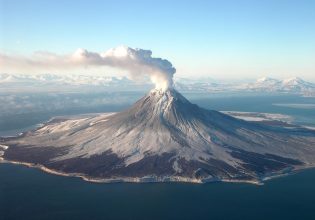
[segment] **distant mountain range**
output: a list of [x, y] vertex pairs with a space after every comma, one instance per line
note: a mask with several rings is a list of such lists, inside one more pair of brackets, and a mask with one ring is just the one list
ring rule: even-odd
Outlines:
[[296, 77], [294, 77], [282, 80], [273, 79], [273, 78], [264, 77], [257, 80], [256, 82], [247, 84], [245, 85], [244, 89], [249, 90], [259, 91], [270, 92], [284, 92], [301, 93], [314, 92], [315, 90], [315, 84], [308, 82], [307, 82], [300, 78]]
[[305, 81], [298, 77], [294, 77], [282, 80], [275, 79], [267, 77], [264, 77], [259, 79], [254, 82], [244, 83], [231, 83], [225, 82], [217, 83], [214, 81], [201, 80], [197, 81], [190, 81], [179, 79], [175, 82], [175, 86], [178, 90], [183, 91], [192, 91], [215, 92], [246, 92], [269, 93], [276, 93], [295, 94], [305, 96], [315, 96], [315, 84], [310, 82]]
[[[246, 92], [269, 93], [292, 94], [315, 97], [315, 84], [304, 80], [298, 77], [294, 77], [282, 80], [264, 77], [253, 82], [243, 83], [217, 82], [213, 79], [209, 78], [192, 79], [186, 78], [177, 78], [174, 80], [175, 86], [180, 92], [209, 92], [213, 93], [228, 92]], [[120, 77], [100, 76], [90, 75], [68, 74], [63, 75], [57, 74], [38, 74], [34, 75], [26, 74], [0, 74], [0, 83], [1, 87], [11, 86], [10, 87], [18, 86], [19, 88], [23, 88], [23, 86], [62, 86], [66, 85], [71, 86], [97, 86], [111, 89], [112, 88], [130, 90], [136, 89], [137, 90], [141, 89], [146, 90], [153, 84], [142, 82], [143, 83], [136, 82], [125, 77]]]
[[25, 74], [0, 74], [0, 84], [26, 83], [41, 85], [49, 84], [70, 85], [91, 85], [112, 86], [118, 84], [133, 84], [134, 82], [125, 77], [118, 77], [98, 76], [88, 75], [64, 74], [66, 75], [48, 74], [33, 75]]

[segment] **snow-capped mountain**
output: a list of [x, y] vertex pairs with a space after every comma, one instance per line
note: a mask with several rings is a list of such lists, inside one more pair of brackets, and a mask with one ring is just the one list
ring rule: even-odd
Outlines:
[[258, 79], [256, 82], [247, 84], [247, 88], [245, 89], [252, 90], [264, 91], [273, 92], [278, 91], [279, 86], [281, 85], [281, 81], [276, 79], [265, 77]]
[[315, 132], [304, 128], [287, 125], [288, 128], [281, 126], [272, 126], [265, 124], [244, 121], [216, 111], [205, 110], [191, 103], [173, 88], [163, 91], [154, 89], [128, 109], [122, 112], [92, 116], [88, 115], [70, 119], [58, 118], [52, 120], [36, 130], [25, 133], [17, 137], [1, 139], [0, 144], [8, 147], [3, 154], [4, 159], [35, 164], [39, 164], [45, 168], [58, 172], [75, 174], [91, 179], [101, 179], [105, 181], [121, 180], [130, 181], [164, 181], [180, 181], [203, 182], [216, 180], [235, 181], [258, 181], [264, 176], [290, 169], [298, 169], [315, 165]]
[[315, 89], [315, 84], [311, 83], [305, 81], [300, 78], [296, 77], [294, 77], [292, 78], [286, 79], [282, 81], [281, 86], [282, 89], [288, 91], [298, 91], [296, 92], [311, 90]]
[[179, 91], [206, 92], [247, 92], [270, 93], [277, 93], [296, 94], [306, 96], [315, 96], [315, 84], [305, 81], [298, 77], [294, 77], [282, 80], [266, 77], [257, 79], [255, 82], [243, 83], [217, 82], [212, 79], [203, 79], [197, 80], [181, 79], [175, 80], [175, 86]]
[[282, 80], [273, 79], [271, 78], [265, 77], [257, 80], [256, 82], [243, 85], [239, 86], [244, 90], [254, 91], [265, 92], [270, 92], [287, 93], [304, 95], [311, 94], [315, 94], [315, 84], [308, 82], [305, 81], [300, 78], [296, 77], [294, 77]]

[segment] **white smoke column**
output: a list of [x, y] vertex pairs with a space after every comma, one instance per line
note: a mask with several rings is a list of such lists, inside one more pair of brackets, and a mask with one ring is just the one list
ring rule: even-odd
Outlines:
[[120, 46], [99, 54], [87, 51], [83, 49], [78, 49], [73, 55], [73, 59], [76, 61], [85, 63], [87, 65], [102, 65], [114, 67], [124, 69], [128, 71], [133, 79], [137, 80], [142, 78], [147, 75], [156, 86], [157, 89], [162, 89], [164, 90], [173, 85], [173, 76], [176, 71], [175, 69], [169, 61], [164, 59], [152, 57], [152, 51], [148, 50], [139, 49], [135, 49], [128, 47], [124, 46]]
[[113, 48], [103, 53], [91, 52], [85, 49], [79, 49], [70, 55], [59, 55], [47, 52], [38, 52], [30, 58], [18, 56], [8, 56], [0, 53], [0, 64], [8, 67], [12, 66], [14, 67], [27, 68], [31, 67], [32, 70], [46, 71], [49, 69], [67, 69], [91, 66], [107, 66], [126, 70], [130, 75], [132, 79], [137, 80], [141, 79], [142, 80], [149, 77], [156, 86], [157, 89], [166, 89], [173, 86], [173, 76], [176, 70], [168, 60], [152, 57], [152, 50], [136, 49], [124, 46], [118, 46], [120, 47]]

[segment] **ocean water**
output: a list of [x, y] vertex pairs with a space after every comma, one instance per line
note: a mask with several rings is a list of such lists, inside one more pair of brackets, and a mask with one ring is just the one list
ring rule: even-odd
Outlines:
[[[74, 219], [79, 220], [92, 219], [243, 219], [292, 219], [315, 220], [315, 169], [306, 170], [296, 174], [267, 181], [263, 187], [249, 184], [223, 183], [196, 184], [164, 183], [137, 184], [133, 183], [99, 184], [86, 182], [78, 178], [57, 176], [45, 173], [39, 170], [18, 165], [8, 164], [0, 164], [0, 220], [15, 219]], [[295, 108], [280, 106], [273, 104], [310, 104], [315, 103], [315, 98], [307, 98], [283, 96], [233, 97], [208, 96], [202, 97], [191, 94], [187, 96], [193, 102], [205, 108], [232, 111], [249, 111], [287, 114], [293, 116], [296, 123], [305, 124], [315, 127], [315, 110], [306, 105], [305, 108]], [[79, 113], [77, 110], [66, 109], [68, 111], [59, 111], [46, 113], [34, 114], [22, 123], [9, 117], [0, 124], [0, 136], [11, 135], [33, 127], [37, 123], [44, 121], [55, 115]], [[127, 106], [101, 106], [91, 109], [81, 110], [80, 113], [120, 110]], [[22, 120], [25, 115], [21, 114], [16, 117]]]
[[225, 183], [193, 184], [163, 183], [127, 184], [129, 183], [107, 184], [88, 183], [78, 178], [66, 177], [51, 175], [35, 169], [17, 165], [7, 164], [0, 164], [0, 219], [25, 219], [36, 220], [49, 219], [53, 220], [72, 219], [80, 220], [107, 219], [233, 219], [241, 220], [248, 219], [261, 220], [270, 219], [315, 220], [315, 170], [308, 170], [289, 176], [268, 181], [262, 186], [247, 184]]

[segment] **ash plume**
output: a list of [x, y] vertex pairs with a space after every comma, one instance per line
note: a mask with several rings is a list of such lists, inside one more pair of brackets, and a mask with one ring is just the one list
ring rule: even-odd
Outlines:
[[118, 46], [120, 47], [113, 48], [101, 53], [89, 51], [85, 49], [77, 49], [74, 53], [66, 55], [60, 55], [48, 52], [36, 52], [31, 57], [17, 56], [12, 56], [4, 54], [0, 54], [0, 65], [1, 63], [0, 71], [7, 72], [13, 69], [30, 69], [37, 72], [41, 71], [46, 72], [52, 70], [67, 70], [75, 68], [90, 67], [100, 67], [104, 66], [116, 68], [124, 70], [128, 72], [132, 80], [143, 80], [148, 76], [156, 86], [156, 88], [160, 88], [165, 89], [173, 86], [173, 76], [176, 70], [168, 60], [160, 58], [152, 57], [152, 50], [136, 49], [124, 46]]

